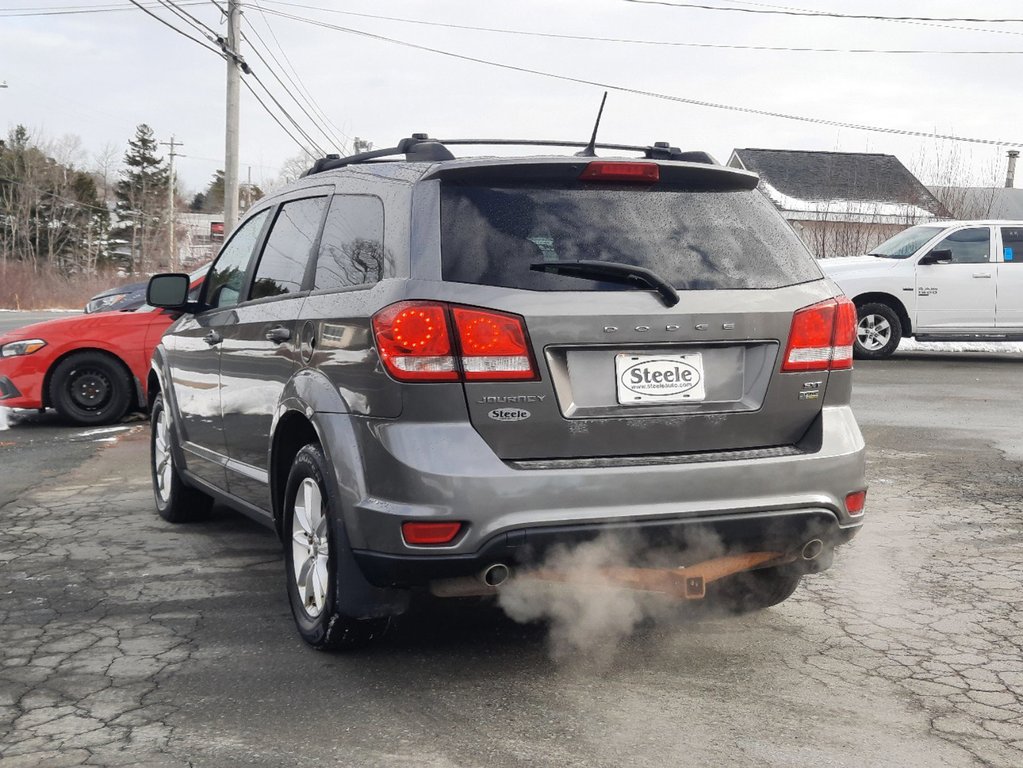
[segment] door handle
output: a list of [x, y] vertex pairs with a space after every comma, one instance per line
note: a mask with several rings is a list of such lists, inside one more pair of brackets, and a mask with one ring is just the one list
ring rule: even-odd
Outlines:
[[993, 276], [987, 272], [981, 273], [973, 273], [972, 277], [976, 278], [989, 279]]
[[288, 328], [280, 327], [275, 327], [265, 333], [265, 338], [269, 341], [278, 344], [288, 341], [291, 337], [291, 332]]
[[209, 345], [213, 346], [222, 342], [223, 338], [216, 330], [212, 330], [203, 337], [203, 341]]

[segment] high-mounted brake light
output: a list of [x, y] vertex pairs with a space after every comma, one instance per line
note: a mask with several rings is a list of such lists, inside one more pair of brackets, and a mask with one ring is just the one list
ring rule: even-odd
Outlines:
[[653, 183], [659, 181], [659, 167], [656, 163], [640, 162], [621, 162], [595, 161], [588, 164], [579, 178], [582, 181], [615, 181], [645, 183]]
[[856, 326], [856, 310], [852, 302], [845, 295], [834, 299], [830, 299], [798, 310], [794, 313], [781, 371], [786, 372], [799, 372], [847, 369], [852, 367], [852, 349]]
[[380, 356], [388, 372], [397, 380], [419, 382], [499, 380], [534, 380], [538, 378], [523, 320], [518, 315], [428, 301], [405, 301], [386, 307], [373, 317], [373, 327]]
[[420, 546], [441, 545], [450, 543], [457, 537], [462, 528], [462, 522], [403, 522], [402, 527], [402, 535], [407, 544]]

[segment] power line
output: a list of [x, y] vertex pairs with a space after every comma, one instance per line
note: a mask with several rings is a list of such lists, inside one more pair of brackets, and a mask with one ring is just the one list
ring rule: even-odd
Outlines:
[[136, 0], [129, 0], [132, 4], [173, 31], [221, 57], [226, 58], [226, 54], [221, 51], [214, 48], [198, 38], [193, 37], [186, 32], [176, 27], [172, 24], [153, 12]]
[[[947, 24], [914, 20], [897, 22], [910, 25], [960, 31], [979, 32], [977, 33], [1023, 36], [1023, 30], [995, 29], [968, 27], [952, 24]], [[806, 9], [789, 6], [781, 6], [743, 0], [723, 0], [734, 5], [741, 5], [782, 10], [800, 11], [811, 12]]]
[[[270, 64], [263, 56], [246, 34], [242, 31], [242, 37], [250, 46], [252, 50], [270, 73], [276, 80], [318, 131], [332, 144], [337, 148], [339, 143], [336, 138], [332, 136], [323, 127], [316, 118], [312, 116], [302, 103], [288, 87]], [[271, 57], [273, 58], [273, 54], [254, 28], [250, 24], [250, 28]]]
[[284, 116], [294, 127], [303, 138], [307, 141], [310, 146], [322, 155], [327, 154], [317, 142], [300, 126], [298, 122], [283, 106], [270, 90], [254, 72], [250, 71], [248, 74], [258, 83]]
[[1023, 141], [1009, 141], [966, 137], [905, 129], [872, 126], [842, 121], [796, 115], [748, 107], [711, 102], [638, 89], [620, 85], [559, 74], [470, 56], [421, 45], [360, 30], [341, 26], [284, 12], [267, 9], [267, 12], [288, 19], [427, 52], [493, 67], [611, 90], [696, 106], [763, 116], [870, 132], [948, 140], [995, 146], [1019, 146]]
[[934, 55], [1022, 55], [1023, 50], [1007, 51], [977, 50], [907, 49], [805, 47], [703, 43], [578, 35], [468, 25], [354, 12], [280, 0], [263, 0], [273, 5], [289, 6], [349, 16], [433, 27], [551, 39], [601, 42], [638, 45], [693, 48], [699, 49], [744, 50], [772, 52], [800, 52], [866, 54]]
[[[258, 0], [254, 0], [254, 4], [260, 12], [260, 16], [267, 31], [276, 45], [295, 78], [294, 82], [289, 76], [288, 80], [294, 83], [307, 100], [307, 102], [316, 114], [334, 131], [334, 135], [343, 138], [338, 144], [342, 151], [347, 152], [347, 144], [350, 138], [345, 132], [336, 125], [319, 105], [309, 90], [302, 81], [298, 72], [276, 34]], [[282, 70], [287, 77], [287, 69], [282, 67]], [[254, 26], [249, 26], [256, 32]]]
[[[326, 153], [313, 141], [308, 136], [263, 83], [248, 67], [237, 53], [228, 49], [225, 41], [220, 37], [222, 50], [217, 50], [201, 40], [190, 35], [149, 10], [136, 0], [130, 0], [130, 2], [169, 28], [206, 49], [212, 51], [222, 58], [233, 58], [251, 75], [299, 132], [321, 155]], [[299, 147], [311, 157], [315, 157], [283, 124], [246, 80], [241, 81], [268, 115], [272, 118]]]
[[902, 22], [907, 21], [985, 23], [1023, 23], [1023, 18], [938, 17], [908, 16], [889, 16], [820, 11], [812, 11], [791, 9], [745, 8], [716, 6], [685, 2], [670, 2], [666, 0], [622, 0], [626, 2], [636, 4], [665, 6], [674, 8], [750, 14], [776, 15], [861, 20]]
[[212, 42], [219, 44], [221, 37], [216, 30], [213, 29], [193, 15], [181, 9], [181, 3], [176, 3], [171, 0], [158, 0], [161, 4]]
[[298, 140], [269, 108], [244, 77], [241, 81], [264, 110], [280, 127], [284, 132], [309, 157], [314, 160], [318, 158], [311, 151]]
[[437, 27], [442, 29], [481, 32], [556, 40], [577, 40], [591, 42], [707, 49], [810, 53], [863, 53], [917, 55], [1021, 55], [1023, 51], [955, 50], [908, 48], [889, 49], [885, 48], [817, 48], [798, 46], [744, 45], [737, 43], [697, 43], [668, 40], [645, 40], [633, 38], [614, 38], [585, 35], [574, 35], [526, 30], [512, 30], [494, 27], [478, 27], [471, 25], [450, 24], [444, 21], [433, 21], [417, 18], [408, 18], [350, 11], [278, 0], [263, 0], [273, 5], [282, 5], [364, 18], [370, 18], [426, 27]]
[[[128, 11], [133, 11], [138, 4], [129, 2], [122, 4], [52, 6], [39, 8], [23, 7], [0, 9], [0, 17], [6, 18], [46, 16], [74, 15]], [[179, 2], [179, 6], [194, 6], [202, 4], [199, 0], [186, 0]], [[146, 7], [159, 8], [160, 4], [156, 2], [145, 3]]]

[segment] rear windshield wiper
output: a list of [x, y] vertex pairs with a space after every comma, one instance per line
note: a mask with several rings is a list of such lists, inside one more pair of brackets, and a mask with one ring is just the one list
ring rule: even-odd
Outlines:
[[670, 283], [649, 269], [624, 263], [592, 260], [578, 260], [576, 261], [553, 261], [537, 262], [530, 265], [531, 270], [581, 278], [601, 278], [607, 281], [625, 284], [637, 284], [654, 289], [661, 297], [666, 306], [671, 307], [676, 305], [680, 299], [678, 292]]

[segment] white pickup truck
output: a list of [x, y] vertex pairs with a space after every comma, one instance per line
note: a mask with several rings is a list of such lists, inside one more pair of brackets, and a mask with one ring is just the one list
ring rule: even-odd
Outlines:
[[818, 260], [819, 267], [854, 301], [859, 315], [854, 351], [858, 358], [877, 359], [891, 355], [903, 337], [913, 337], [919, 341], [1023, 341], [1023, 221], [957, 221], [918, 225], [899, 233], [864, 256]]

